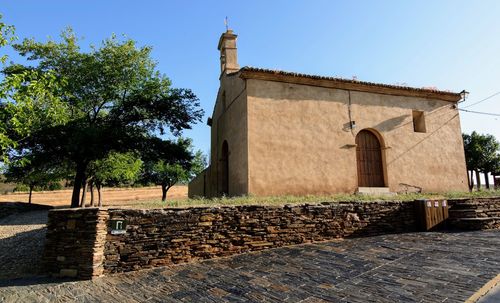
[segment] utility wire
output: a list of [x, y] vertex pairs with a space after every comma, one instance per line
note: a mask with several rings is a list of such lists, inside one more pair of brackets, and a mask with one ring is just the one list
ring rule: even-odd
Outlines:
[[500, 114], [491, 113], [483, 112], [482, 112], [467, 110], [459, 108], [458, 110], [471, 113], [480, 114], [494, 116], [500, 116]]
[[464, 108], [468, 108], [475, 105], [485, 101], [495, 96], [500, 94], [500, 90], [499, 92], [497, 92], [481, 100], [469, 105], [465, 106]]

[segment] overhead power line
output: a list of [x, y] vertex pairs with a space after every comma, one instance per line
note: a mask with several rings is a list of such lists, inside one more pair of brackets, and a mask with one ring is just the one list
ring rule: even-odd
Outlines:
[[497, 92], [481, 100], [469, 105], [468, 105], [463, 108], [468, 108], [475, 105], [485, 101], [492, 98], [493, 97], [500, 94], [500, 90], [499, 92]]
[[500, 116], [500, 114], [492, 113], [482, 112], [467, 110], [459, 108], [458, 110], [471, 113], [480, 114], [492, 116]]

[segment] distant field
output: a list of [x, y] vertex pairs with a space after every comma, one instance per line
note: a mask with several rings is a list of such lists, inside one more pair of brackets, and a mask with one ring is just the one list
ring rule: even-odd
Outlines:
[[[142, 188], [105, 188], [102, 190], [103, 202], [103, 206], [129, 206], [137, 204], [137, 202], [145, 201], [160, 200], [161, 198], [161, 187], [144, 187]], [[32, 203], [54, 206], [69, 206], [72, 192], [71, 190], [60, 190], [56, 191], [33, 192]], [[167, 200], [173, 199], [177, 200], [182, 200], [187, 199], [187, 186], [173, 186], [168, 193]], [[23, 192], [21, 193], [12, 193], [0, 195], [0, 202], [28, 202], [28, 194]], [[90, 200], [90, 192], [87, 195], [87, 205]], [[97, 192], [95, 191], [96, 200], [97, 198]]]

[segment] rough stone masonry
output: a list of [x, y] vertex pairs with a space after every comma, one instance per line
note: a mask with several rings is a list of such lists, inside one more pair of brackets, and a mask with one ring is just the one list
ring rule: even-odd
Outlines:
[[[367, 236], [391, 233], [411, 232], [417, 229], [414, 202], [389, 201], [377, 202], [327, 202], [313, 205], [200, 207], [196, 208], [148, 210], [120, 209], [104, 209], [94, 208], [54, 210], [50, 211], [44, 260], [48, 273], [57, 276], [68, 276], [87, 279], [112, 273], [123, 272], [212, 258], [289, 245], [341, 238]], [[455, 204], [460, 204], [460, 209], [475, 208], [471, 212], [463, 211], [470, 216], [474, 213], [485, 215], [498, 214], [490, 209], [500, 209], [500, 198], [487, 200], [449, 201], [451, 216], [455, 222], [463, 222], [452, 211]], [[113, 234], [111, 225], [113, 221], [122, 221], [126, 229], [120, 234]], [[476, 225], [471, 228], [495, 228], [496, 224]], [[483, 211], [483, 207], [488, 207], [488, 211]]]

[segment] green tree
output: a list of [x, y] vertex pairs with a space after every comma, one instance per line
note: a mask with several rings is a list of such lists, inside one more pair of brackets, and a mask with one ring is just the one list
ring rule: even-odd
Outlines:
[[203, 171], [207, 166], [207, 158], [204, 153], [200, 150], [198, 150], [194, 155], [193, 159], [191, 163], [191, 168], [189, 172], [189, 181], [191, 180]]
[[500, 146], [499, 142], [491, 135], [478, 134], [478, 133], [474, 131], [470, 135], [466, 134], [463, 134], [464, 146], [466, 161], [466, 165], [468, 170], [469, 188], [471, 191], [474, 185], [472, 177], [474, 172], [476, 176], [477, 184], [477, 190], [480, 190], [480, 172], [484, 173], [486, 186], [489, 190], [489, 173], [498, 171], [499, 155], [498, 153]]
[[[102, 206], [102, 195], [101, 190], [103, 186], [129, 185], [136, 181], [139, 178], [142, 167], [142, 162], [136, 154], [132, 152], [124, 153], [111, 152], [105, 159], [95, 161], [89, 165], [89, 175], [88, 182], [91, 194], [91, 205], [94, 206], [93, 188], [95, 184], [98, 194], [98, 206]], [[83, 206], [86, 200], [82, 199]]]
[[170, 80], [156, 69], [156, 63], [151, 60], [151, 47], [138, 47], [135, 42], [129, 39], [120, 40], [113, 36], [88, 52], [81, 51], [76, 37], [70, 29], [61, 34], [61, 41], [36, 42], [32, 38], [12, 46], [34, 66], [14, 64], [4, 68], [5, 79], [0, 88], [0, 119], [0, 141], [5, 159], [20, 155], [43, 154], [51, 164], [66, 160], [74, 168], [74, 183], [71, 206], [76, 208], [79, 204], [82, 184], [87, 184], [89, 166], [92, 162], [104, 159], [112, 152], [122, 153], [145, 150], [158, 140], [157, 136], [168, 132], [176, 136], [200, 120], [203, 114], [196, 96], [188, 89], [172, 88]]
[[500, 160], [499, 149], [500, 145], [498, 141], [496, 140], [494, 136], [490, 135], [486, 135], [486, 138], [484, 138], [484, 152], [485, 152], [483, 161], [481, 166], [481, 170], [485, 176], [485, 181], [487, 189], [490, 189], [489, 174], [493, 173], [494, 174], [499, 171], [500, 167]]
[[28, 203], [32, 204], [32, 193], [35, 187], [48, 188], [50, 183], [57, 182], [63, 178], [66, 173], [62, 167], [47, 167], [42, 159], [24, 159], [25, 163], [17, 162], [10, 162], [4, 174], [7, 182], [11, 182], [26, 185], [29, 189], [29, 194]]
[[[206, 160], [201, 150], [193, 154], [192, 143], [190, 139], [179, 138], [175, 143], [168, 141], [157, 141], [155, 146], [143, 155], [144, 169], [142, 179], [143, 183], [152, 183], [156, 185], [160, 185], [162, 190], [162, 201], [166, 201], [168, 190], [177, 183], [187, 182], [206, 167]], [[167, 153], [166, 150], [175, 150], [175, 153]], [[165, 148], [170, 145], [175, 147]]]
[[472, 191], [474, 187], [474, 183], [473, 174], [477, 169], [479, 161], [478, 153], [476, 149], [475, 142], [472, 141], [472, 135], [466, 134], [462, 134], [464, 146], [464, 150], [467, 170], [468, 181], [469, 191]]
[[[0, 13], [0, 48], [6, 46], [10, 44], [16, 40], [15, 31], [15, 27], [11, 25], [8, 25], [1, 21], [3, 17]], [[7, 55], [3, 55], [1, 56], [0, 57], [0, 61], [1, 63], [5, 63], [7, 59]]]
[[160, 185], [162, 190], [162, 201], [166, 201], [167, 195], [168, 190], [177, 183], [182, 182], [188, 179], [188, 176], [186, 168], [177, 163], [169, 163], [162, 160], [154, 163], [150, 172], [150, 178], [156, 185]]

